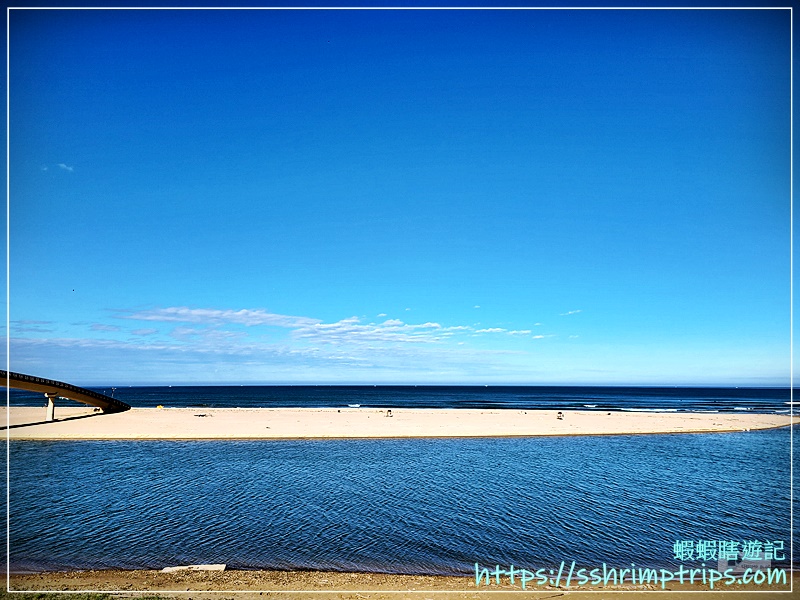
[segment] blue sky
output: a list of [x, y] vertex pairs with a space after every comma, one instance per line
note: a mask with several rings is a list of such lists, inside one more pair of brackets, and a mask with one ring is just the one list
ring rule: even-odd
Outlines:
[[658, 11], [161, 11], [13, 10], [10, 19], [10, 369], [82, 384], [278, 383], [653, 384], [786, 385], [790, 369], [790, 26], [788, 10]]

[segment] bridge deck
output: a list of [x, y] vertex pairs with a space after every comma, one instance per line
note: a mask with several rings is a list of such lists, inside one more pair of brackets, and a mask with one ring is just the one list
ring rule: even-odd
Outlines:
[[8, 387], [25, 390], [52, 394], [101, 408], [106, 413], [122, 412], [131, 409], [130, 405], [100, 393], [62, 382], [8, 371], [0, 370], [0, 380], [6, 380]]

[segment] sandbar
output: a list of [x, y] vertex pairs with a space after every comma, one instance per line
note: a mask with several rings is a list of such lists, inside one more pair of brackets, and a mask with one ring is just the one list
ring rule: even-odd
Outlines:
[[800, 422], [800, 417], [742, 411], [735, 413], [602, 411], [567, 411], [543, 410], [493, 409], [338, 408], [134, 408], [123, 413], [104, 414], [88, 408], [65, 406], [56, 407], [56, 421], [45, 422], [45, 408], [11, 407], [8, 412], [8, 434], [11, 440], [185, 440], [397, 438], [457, 438], [690, 433], [748, 431], [781, 427]]

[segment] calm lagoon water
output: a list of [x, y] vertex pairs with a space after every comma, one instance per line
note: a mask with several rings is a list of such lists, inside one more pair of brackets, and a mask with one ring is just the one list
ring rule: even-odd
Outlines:
[[767, 431], [720, 434], [445, 440], [204, 441], [188, 442], [13, 442], [10, 446], [10, 557], [12, 570], [111, 568], [159, 568], [175, 564], [226, 563], [232, 568], [308, 569], [450, 574], [474, 572], [474, 563], [543, 567], [573, 560], [584, 566], [674, 566], [673, 545], [677, 540], [746, 540], [783, 541], [789, 548], [789, 428]]

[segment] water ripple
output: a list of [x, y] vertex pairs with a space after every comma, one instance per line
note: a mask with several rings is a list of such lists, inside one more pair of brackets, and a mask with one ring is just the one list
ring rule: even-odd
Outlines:
[[785, 430], [736, 434], [463, 440], [397, 440], [182, 442], [13, 442], [11, 446], [10, 498], [11, 565], [17, 568], [158, 568], [171, 564], [222, 562], [241, 568], [364, 570], [413, 573], [469, 573], [474, 563], [549, 566], [568, 559], [592, 567], [601, 563], [665, 565], [672, 563], [672, 545], [680, 539], [788, 540], [789, 466]]

